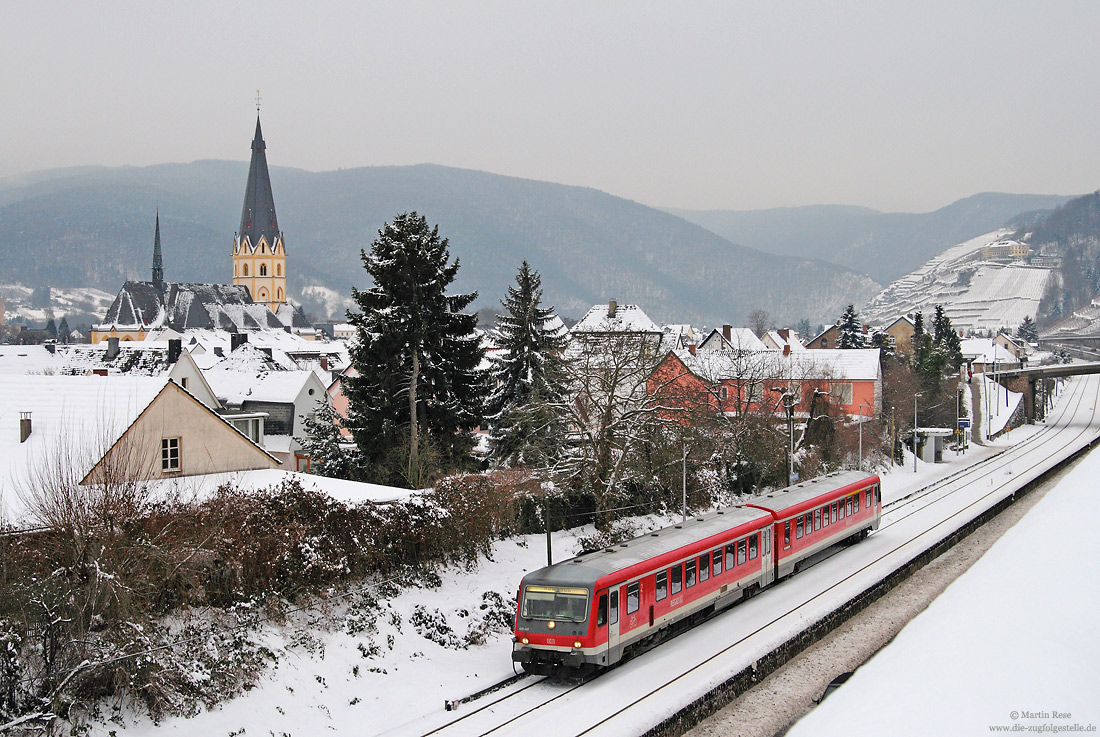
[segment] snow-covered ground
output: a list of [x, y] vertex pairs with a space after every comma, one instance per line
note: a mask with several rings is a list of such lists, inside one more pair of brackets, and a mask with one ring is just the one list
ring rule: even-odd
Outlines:
[[[965, 456], [946, 455], [946, 464], [914, 464], [910, 455], [904, 466], [883, 470], [883, 502], [898, 500], [900, 507], [868, 541], [844, 550], [788, 581], [567, 695], [562, 687], [537, 683], [519, 699], [496, 701], [532, 679], [449, 713], [443, 701], [464, 697], [512, 674], [510, 632], [500, 618], [511, 615], [510, 603], [522, 573], [545, 565], [545, 538], [537, 536], [499, 541], [475, 570], [447, 569], [436, 586], [409, 587], [394, 595], [375, 590], [379, 608], [364, 607], [360, 597], [330, 599], [325, 616], [312, 609], [294, 614], [286, 624], [263, 624], [263, 638], [278, 660], [258, 686], [242, 696], [189, 719], [167, 719], [158, 726], [129, 710], [118, 712], [122, 723], [106, 721], [97, 724], [91, 733], [159, 734], [164, 731], [191, 734], [364, 734], [421, 735], [465, 715], [472, 717], [448, 729], [447, 734], [480, 734], [519, 702], [529, 704], [561, 696], [551, 706], [511, 723], [503, 734], [576, 734], [611, 713], [597, 734], [638, 734], [729, 677], [862, 590], [948, 529], [978, 512], [974, 499], [986, 499], [1025, 479], [1027, 464], [1014, 455], [1019, 447], [1048, 441], [1062, 450], [1072, 441], [1041, 425], [1022, 428], [984, 447], [972, 446]], [[1076, 407], [1089, 417], [1070, 421], [1074, 433], [1095, 432], [1091, 425], [1100, 379], [1080, 380], [1058, 406], [1071, 418]], [[959, 493], [938, 492], [917, 501], [918, 492], [946, 476], [966, 476], [965, 468], [976, 462], [994, 463], [1016, 457], [979, 473], [980, 484], [958, 480]], [[577, 532], [554, 535], [555, 560], [575, 553]], [[683, 673], [673, 686], [653, 695], [647, 690]], [[617, 715], [619, 705], [637, 700], [641, 706]], [[495, 706], [474, 714], [475, 710], [495, 701]], [[486, 632], [495, 616], [498, 629]]]
[[1095, 621], [1100, 599], [1094, 568], [1100, 558], [1100, 536], [1095, 534], [1096, 520], [1100, 518], [1100, 498], [1094, 481], [1100, 473], [1100, 453], [1093, 452], [1066, 476], [1029, 513], [888, 645], [788, 733], [791, 737], [881, 735], [972, 735], [1004, 732], [1083, 732], [1100, 730], [1100, 644]]

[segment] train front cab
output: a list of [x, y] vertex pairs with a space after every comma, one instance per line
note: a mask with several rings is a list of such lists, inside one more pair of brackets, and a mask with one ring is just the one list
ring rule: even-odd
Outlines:
[[[564, 586], [523, 583], [519, 591], [512, 659], [521, 665], [526, 672], [543, 675], [555, 675], [564, 672], [582, 673], [592, 668], [602, 655], [606, 658], [606, 647], [593, 641], [593, 629], [598, 635], [599, 627], [593, 625], [597, 619], [594, 598], [590, 589], [582, 586]], [[606, 620], [607, 615], [606, 606], [600, 615]]]

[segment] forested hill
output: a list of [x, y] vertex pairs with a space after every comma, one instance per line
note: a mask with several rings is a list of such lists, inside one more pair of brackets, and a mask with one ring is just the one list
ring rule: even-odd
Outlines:
[[[860, 304], [879, 288], [872, 280], [835, 265], [767, 254], [733, 243], [679, 217], [595, 190], [430, 165], [402, 167], [372, 167], [317, 173], [274, 167], [271, 172], [276, 205], [286, 240], [292, 297], [308, 285], [322, 285], [345, 295], [367, 283], [359, 258], [384, 222], [400, 212], [416, 210], [436, 224], [461, 262], [456, 288], [480, 292], [475, 308], [496, 305], [523, 258], [542, 273], [546, 300], [566, 316], [578, 317], [593, 304], [612, 298], [641, 305], [656, 320], [712, 325], [728, 322], [742, 324], [751, 310], [762, 307], [781, 323], [806, 318], [813, 322], [831, 322], [848, 303]], [[239, 222], [247, 166], [244, 162], [200, 161], [135, 168], [88, 168], [40, 173], [0, 183], [0, 282], [18, 282], [30, 286], [93, 286], [113, 293], [127, 279], [149, 279], [155, 210], [159, 205], [166, 279], [178, 281], [229, 281], [231, 272], [230, 243]]]
[[1004, 226], [1013, 224], [1022, 213], [1035, 220], [1037, 210], [1051, 210], [1071, 199], [1067, 196], [989, 193], [982, 193], [958, 201], [930, 213], [885, 213], [867, 208], [827, 205], [747, 211], [712, 210], [704, 211], [669, 210], [675, 214], [709, 229], [723, 237], [769, 253], [815, 258], [864, 272], [884, 284], [912, 271], [949, 247]]

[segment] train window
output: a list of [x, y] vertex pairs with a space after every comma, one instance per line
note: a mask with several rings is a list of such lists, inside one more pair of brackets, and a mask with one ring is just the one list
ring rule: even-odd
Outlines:
[[816, 531], [821, 529], [821, 509], [816, 509], [814, 516], [814, 530]]
[[597, 618], [596, 625], [601, 628], [607, 624], [608, 606], [607, 594], [605, 593], [600, 595], [598, 603]]
[[827, 527], [830, 522], [829, 507], [827, 506], [822, 509], [823, 515], [822, 526]]
[[705, 554], [699, 558], [699, 581], [702, 582], [709, 579], [710, 569], [710, 555]]
[[875, 500], [877, 503], [881, 503], [881, 490], [880, 486], [876, 484], [874, 488]]
[[586, 622], [589, 609], [589, 592], [586, 588], [572, 587], [526, 586], [523, 593], [521, 616], [533, 619], [563, 619], [578, 622]]
[[615, 590], [610, 593], [610, 611], [609, 618], [610, 624], [616, 624], [618, 621], [618, 614], [619, 608], [618, 606], [619, 594], [618, 590]]
[[747, 544], [745, 538], [737, 542], [737, 561], [738, 565], [746, 564], [746, 556]]
[[640, 582], [636, 582], [628, 585], [627, 590], [627, 596], [626, 613], [631, 614], [637, 611], [640, 607]]
[[695, 585], [696, 581], [696, 560], [692, 559], [686, 563], [686, 586], [691, 587]]
[[666, 598], [668, 591], [667, 571], [661, 571], [656, 576], [656, 600], [660, 601]]
[[725, 567], [727, 571], [733, 569], [735, 565], [735, 547], [733, 543], [726, 545], [725, 552]]
[[838, 502], [834, 501], [831, 506], [831, 514], [832, 522], [837, 522], [838, 518]]
[[803, 536], [803, 518], [799, 517], [796, 521], [796, 539], [801, 539]]
[[722, 549], [713, 551], [712, 556], [713, 571], [715, 576], [719, 575], [723, 571], [722, 562]]
[[872, 489], [868, 488], [866, 491], [866, 505], [869, 509], [873, 506], [872, 503]]
[[808, 535], [813, 532], [814, 528], [813, 523], [813, 517], [812, 513], [807, 512], [805, 516], [806, 532], [807, 536]]
[[859, 494], [857, 493], [852, 496], [853, 502], [853, 512], [858, 514], [859, 510]]
[[784, 549], [789, 548], [791, 543], [791, 522], [787, 521], [784, 525]]
[[758, 557], [759, 535], [755, 533], [748, 538], [749, 556], [750, 561]]
[[677, 565], [670, 569], [671, 573], [671, 586], [670, 591], [673, 595], [679, 593], [683, 588], [682, 584], [683, 570], [681, 566]]
[[852, 497], [848, 497], [846, 500], [846, 506], [845, 504], [846, 512], [846, 516], [851, 516], [852, 512]]
[[770, 527], [767, 531], [762, 533], [763, 537], [763, 552], [766, 556], [771, 550], [771, 537], [772, 533]]

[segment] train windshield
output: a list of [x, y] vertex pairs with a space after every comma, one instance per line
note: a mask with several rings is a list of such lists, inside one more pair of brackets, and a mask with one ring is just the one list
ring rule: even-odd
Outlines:
[[532, 619], [565, 620], [583, 622], [587, 619], [589, 591], [584, 588], [569, 588], [542, 586], [526, 586], [524, 592], [523, 603], [521, 613], [522, 617]]

